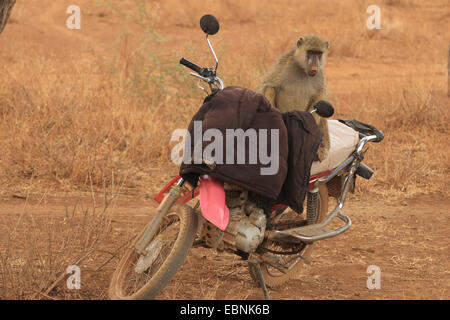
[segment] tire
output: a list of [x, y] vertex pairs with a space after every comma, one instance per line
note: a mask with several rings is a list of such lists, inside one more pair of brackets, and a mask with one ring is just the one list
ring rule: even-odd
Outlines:
[[[147, 247], [152, 254], [148, 254], [144, 256], [139, 255], [135, 250], [135, 246], [145, 231], [153, 222], [147, 225], [140, 235], [128, 249], [113, 274], [109, 290], [109, 295], [110, 299], [119, 300], [131, 300], [152, 299], [160, 293], [173, 277], [181, 266], [186, 257], [196, 235], [198, 220], [192, 208], [183, 204], [173, 206], [168, 212], [161, 223], [160, 228]], [[144, 258], [149, 259], [146, 263]]]
[[[299, 258], [293, 262], [294, 266], [285, 274], [263, 262], [261, 265], [261, 270], [264, 281], [267, 287], [275, 287], [283, 284], [297, 275], [301, 270], [306, 260]], [[322, 184], [319, 188], [318, 213], [317, 222], [321, 222], [327, 215], [328, 211], [328, 202], [329, 198], [327, 186]], [[290, 245], [284, 245], [282, 246], [284, 250], [288, 249], [302, 249], [302, 258], [310, 257], [313, 248], [313, 244], [306, 245], [304, 244], [294, 244]], [[304, 221], [305, 213], [299, 215], [291, 210], [286, 210], [280, 217], [290, 214]], [[271, 241], [266, 240], [261, 244], [265, 248], [270, 248], [279, 247], [281, 246]], [[255, 272], [249, 264], [249, 270], [253, 280], [257, 280]], [[292, 256], [286, 255], [277, 255], [281, 258], [288, 259]]]

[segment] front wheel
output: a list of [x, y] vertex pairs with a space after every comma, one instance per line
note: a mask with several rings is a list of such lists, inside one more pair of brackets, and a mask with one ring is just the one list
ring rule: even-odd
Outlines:
[[169, 282], [181, 266], [187, 255], [196, 234], [198, 219], [192, 208], [183, 204], [173, 206], [168, 212], [160, 224], [158, 230], [145, 249], [145, 254], [141, 255], [136, 252], [135, 246], [141, 238], [145, 231], [154, 221], [147, 225], [141, 234], [125, 254], [122, 258], [112, 277], [109, 292], [110, 299], [129, 300], [151, 299], [158, 295]]

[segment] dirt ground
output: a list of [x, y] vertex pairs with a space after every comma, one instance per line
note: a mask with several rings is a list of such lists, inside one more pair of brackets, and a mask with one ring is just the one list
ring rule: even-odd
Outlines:
[[[315, 244], [311, 265], [306, 265], [297, 278], [280, 287], [268, 290], [272, 299], [448, 299], [450, 286], [448, 265], [449, 261], [448, 216], [449, 199], [439, 195], [394, 202], [389, 199], [366, 199], [350, 196], [343, 210], [352, 220], [352, 226], [349, 231], [336, 238], [326, 240]], [[252, 281], [247, 269], [247, 262], [229, 253], [218, 253], [212, 249], [193, 248], [175, 278], [158, 298], [175, 299], [262, 299], [262, 292]], [[147, 196], [124, 196], [119, 197], [111, 211], [112, 223], [108, 242], [99, 246], [98, 252], [113, 252], [144, 226], [154, 213], [156, 203]], [[24, 215], [32, 215], [35, 220], [51, 216], [56, 220], [65, 218], [66, 208], [76, 203], [89, 207], [92, 200], [90, 196], [68, 198], [45, 195], [35, 195], [27, 199], [3, 199], [0, 211], [2, 227]], [[94, 257], [80, 264], [82, 289], [75, 292], [63, 289], [65, 282], [58, 283], [67, 298], [104, 299], [111, 275], [119, 257], [110, 253]], [[366, 269], [373, 264], [381, 269], [381, 288], [368, 290], [367, 279], [373, 274]], [[21, 236], [26, 237], [26, 232], [36, 233], [37, 229], [21, 230]], [[47, 237], [44, 233], [36, 238], [44, 242]], [[100, 272], [92, 272], [105, 263]], [[5, 229], [2, 234], [7, 234]]]
[[[146, 178], [118, 192], [94, 190], [64, 192], [37, 184], [27, 189], [21, 186], [0, 189], [0, 245], [3, 262], [0, 266], [0, 281], [9, 282], [0, 293], [0, 298], [35, 299], [105, 299], [111, 275], [123, 251], [121, 247], [152, 218], [156, 205], [151, 197], [178, 171], [174, 165], [158, 165], [145, 172]], [[312, 255], [313, 261], [299, 276], [282, 287], [268, 290], [272, 299], [450, 299], [450, 249], [449, 230], [450, 220], [448, 190], [408, 194], [383, 192], [378, 189], [373, 195], [367, 187], [364, 192], [349, 196], [343, 211], [353, 220], [352, 229], [338, 237], [317, 243]], [[17, 62], [10, 51], [38, 50], [43, 56], [62, 66], [72, 56], [88, 56], [92, 53], [108, 56], [117, 50], [118, 38], [124, 27], [106, 10], [95, 6], [86, 0], [77, 1], [83, 10], [82, 30], [68, 30], [65, 25], [67, 17], [65, 10], [73, 1], [44, 1], [24, 0], [17, 3], [7, 27], [0, 37], [0, 59]], [[382, 95], [386, 89], [385, 80], [399, 87], [415, 78], [437, 90], [440, 98], [448, 104], [444, 94], [445, 80], [444, 63], [433, 53], [428, 61], [422, 59], [427, 53], [391, 52], [386, 45], [390, 40], [388, 34], [375, 46], [369, 64], [364, 57], [345, 56], [345, 48], [336, 43], [337, 53], [329, 57], [327, 68], [328, 89], [336, 101], [345, 104], [360, 93], [362, 80], [366, 80], [373, 93]], [[219, 254], [211, 250], [193, 248], [174, 280], [159, 297], [171, 299], [262, 299], [262, 292], [252, 281], [247, 270], [247, 262], [229, 254]], [[206, 60], [204, 39], [196, 23], [177, 21], [175, 12], [194, 21], [198, 19], [185, 8], [180, 10], [172, 0], [163, 5], [152, 1], [168, 18], [159, 20], [153, 28], [166, 39], [158, 48], [170, 48], [167, 53], [178, 58], [184, 55], [179, 45], [193, 52], [202, 52], [201, 57]], [[255, 4], [250, 11], [250, 23], [242, 16], [225, 16], [220, 36], [213, 40], [224, 57], [224, 68], [238, 60], [243, 41], [248, 40], [248, 54], [258, 54], [252, 44], [262, 40], [262, 35], [252, 39], [253, 28], [260, 28], [271, 12], [259, 13]], [[448, 19], [448, 5], [441, 3], [422, 7], [416, 1], [412, 7], [420, 8], [421, 19], [429, 24], [434, 21], [444, 25], [441, 19]], [[64, 271], [69, 260], [74, 264], [80, 259], [82, 290], [68, 290], [64, 285]], [[369, 275], [366, 268], [376, 264], [381, 270], [381, 288], [369, 290], [366, 286]], [[106, 212], [112, 223], [104, 227], [100, 218], [92, 225], [85, 221], [94, 212]], [[31, 266], [27, 257], [33, 255], [36, 250], [43, 253], [36, 265]], [[391, 19], [388, 32], [407, 32]], [[85, 242], [79, 238], [70, 245], [70, 229], [80, 233]], [[100, 225], [106, 229], [97, 239], [91, 229]], [[15, 275], [6, 266], [6, 261], [22, 271]], [[271, 39], [268, 34], [266, 46], [275, 46], [279, 38]], [[436, 39], [449, 30], [436, 29]], [[51, 254], [52, 250], [59, 250], [61, 260]], [[95, 253], [86, 255], [91, 245], [95, 245]], [[32, 278], [37, 269], [39, 276], [42, 281]], [[226, 51], [219, 43], [227, 39]], [[341, 115], [349, 115], [348, 107]], [[440, 180], [450, 181], [444, 174]], [[359, 179], [357, 183], [363, 185], [367, 182]], [[64, 69], [61, 73], [70, 74], [70, 70]], [[420, 38], [421, 45], [429, 40]], [[71, 247], [76, 253], [67, 252]], [[208, 9], [214, 6], [207, 2]], [[347, 34], [344, 27], [342, 37]], [[238, 40], [231, 40], [235, 34]], [[114, 201], [108, 202], [114, 194]], [[175, 10], [173, 15], [166, 13]]]

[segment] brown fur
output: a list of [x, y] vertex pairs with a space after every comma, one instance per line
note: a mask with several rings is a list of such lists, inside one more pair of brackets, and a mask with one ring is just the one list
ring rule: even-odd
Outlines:
[[[323, 68], [325, 64], [329, 46], [329, 42], [312, 33], [299, 39], [296, 45], [283, 54], [268, 73], [264, 77], [258, 86], [257, 91], [265, 95], [274, 107], [278, 108], [281, 112], [285, 112], [293, 110], [311, 111], [315, 102], [326, 99], [326, 95], [325, 74]], [[324, 134], [324, 138], [318, 152], [318, 159], [323, 160], [326, 156], [330, 147], [330, 143], [327, 120], [313, 113], [316, 121]], [[322, 52], [322, 56], [318, 59], [317, 72], [314, 76], [309, 76], [312, 67], [307, 52], [310, 51]]]

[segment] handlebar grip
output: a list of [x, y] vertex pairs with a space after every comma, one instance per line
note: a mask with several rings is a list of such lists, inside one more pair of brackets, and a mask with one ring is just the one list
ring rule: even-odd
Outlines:
[[381, 142], [384, 138], [384, 133], [381, 131], [377, 129], [376, 130], [374, 133], [377, 137], [376, 141], [375, 139], [374, 142]]
[[202, 68], [194, 63], [193, 63], [188, 60], [184, 58], [181, 58], [179, 63], [185, 66], [198, 73], [199, 74], [201, 74], [203, 70], [203, 68]]

